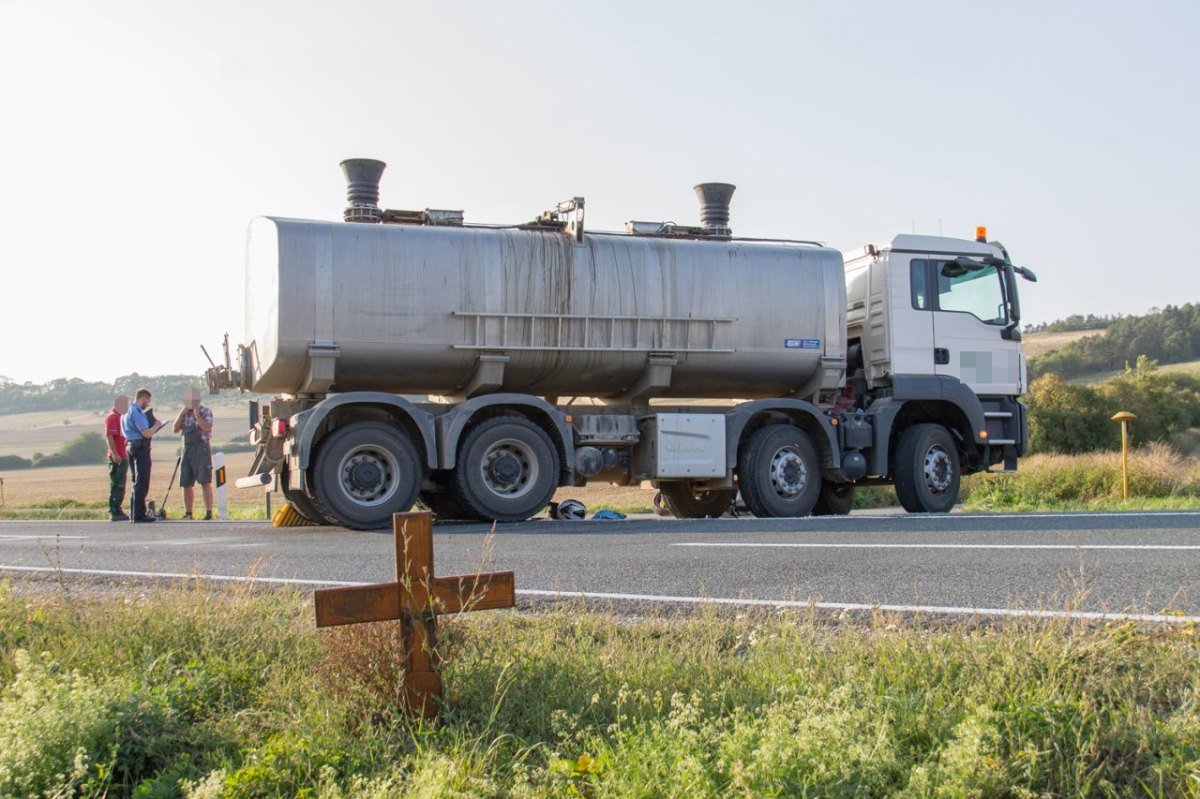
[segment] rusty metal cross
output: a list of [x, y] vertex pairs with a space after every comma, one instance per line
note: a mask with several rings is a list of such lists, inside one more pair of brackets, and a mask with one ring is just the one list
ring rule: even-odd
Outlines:
[[430, 718], [439, 710], [442, 687], [432, 656], [436, 641], [436, 614], [511, 607], [515, 604], [514, 572], [499, 572], [434, 578], [433, 557], [432, 516], [429, 512], [395, 513], [393, 520], [396, 567], [396, 582], [320, 590], [314, 593], [317, 626], [322, 627], [388, 620], [401, 620], [404, 649], [407, 708]]

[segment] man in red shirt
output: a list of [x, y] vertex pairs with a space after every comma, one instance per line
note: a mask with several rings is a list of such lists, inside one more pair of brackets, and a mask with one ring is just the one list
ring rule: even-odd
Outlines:
[[129, 516], [122, 510], [126, 488], [126, 480], [129, 466], [127, 458], [126, 439], [122, 432], [121, 418], [129, 410], [129, 397], [123, 394], [115, 397], [111, 412], [106, 416], [105, 428], [108, 450], [108, 468], [110, 484], [109, 499], [109, 508], [111, 521], [129, 521]]

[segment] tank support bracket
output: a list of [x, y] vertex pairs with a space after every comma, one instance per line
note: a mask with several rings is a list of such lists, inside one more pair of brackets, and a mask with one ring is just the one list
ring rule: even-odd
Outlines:
[[315, 341], [308, 347], [309, 367], [305, 382], [298, 393], [307, 394], [326, 394], [335, 382], [336, 362], [341, 353], [340, 349], [333, 341]]
[[647, 407], [649, 398], [670, 387], [673, 369], [679, 361], [671, 353], [651, 353], [647, 358], [645, 367], [636, 382], [620, 396], [607, 404], [627, 404], [634, 408]]
[[481, 353], [477, 360], [477, 367], [470, 381], [455, 398], [460, 401], [474, 397], [482, 394], [491, 393], [502, 387], [505, 368], [510, 359], [507, 355], [496, 353]]

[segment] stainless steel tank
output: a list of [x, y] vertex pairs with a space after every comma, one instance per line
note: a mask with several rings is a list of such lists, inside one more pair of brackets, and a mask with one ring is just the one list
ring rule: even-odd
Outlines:
[[[246, 328], [251, 390], [290, 394], [361, 390], [453, 396], [500, 390], [547, 396], [619, 397], [642, 386], [643, 396], [706, 398], [760, 398], [814, 390], [822, 371], [844, 358], [845, 292], [841, 253], [832, 249], [807, 245], [673, 239], [587, 232], [580, 242], [562, 233], [531, 230], [337, 223], [261, 217], [250, 224], [247, 259]], [[656, 379], [646, 380], [654, 365], [662, 367]]]

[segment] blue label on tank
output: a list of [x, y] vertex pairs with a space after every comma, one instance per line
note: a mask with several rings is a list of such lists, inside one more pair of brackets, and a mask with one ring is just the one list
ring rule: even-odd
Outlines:
[[821, 340], [817, 339], [790, 339], [785, 339], [784, 344], [785, 348], [802, 349], [810, 349], [819, 350], [821, 347]]

